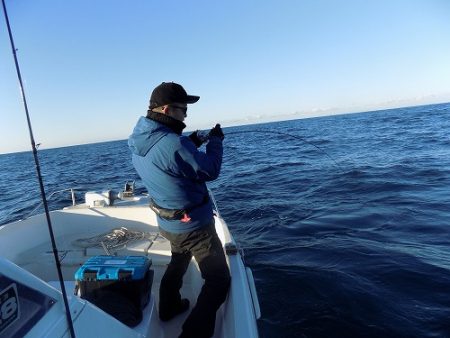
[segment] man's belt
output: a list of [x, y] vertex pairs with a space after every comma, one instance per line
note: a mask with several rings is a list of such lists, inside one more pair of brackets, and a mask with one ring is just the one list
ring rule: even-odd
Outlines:
[[183, 222], [188, 222], [192, 219], [189, 217], [189, 213], [193, 210], [203, 206], [209, 202], [209, 197], [210, 196], [206, 195], [200, 204], [194, 206], [186, 209], [170, 209], [164, 208], [156, 204], [153, 199], [150, 199], [149, 207], [160, 217], [166, 220], [180, 220]]

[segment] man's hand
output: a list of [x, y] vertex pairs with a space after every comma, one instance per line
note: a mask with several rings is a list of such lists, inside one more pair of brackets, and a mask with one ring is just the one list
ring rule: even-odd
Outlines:
[[211, 137], [215, 136], [221, 138], [222, 141], [224, 139], [224, 135], [222, 130], [220, 124], [216, 124], [216, 126], [210, 130], [209, 135]]
[[207, 139], [205, 138], [200, 138], [198, 132], [198, 130], [197, 130], [188, 136], [198, 149]]

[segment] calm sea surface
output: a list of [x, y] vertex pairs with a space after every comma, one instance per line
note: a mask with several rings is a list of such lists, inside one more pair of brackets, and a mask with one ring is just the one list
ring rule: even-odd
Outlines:
[[[220, 211], [245, 253], [245, 260], [254, 272], [262, 313], [259, 328], [262, 337], [450, 337], [450, 104], [426, 106], [226, 128], [224, 161], [220, 178], [209, 185], [219, 204]], [[77, 197], [81, 200], [87, 190], [122, 189], [125, 181], [136, 179], [138, 191], [144, 189], [131, 164], [126, 141], [103, 143], [39, 151], [47, 193], [74, 187], [78, 189]], [[0, 225], [25, 217], [40, 201], [32, 154], [28, 153], [0, 155]], [[71, 204], [70, 193], [64, 192], [52, 196], [49, 203], [52, 210]]]

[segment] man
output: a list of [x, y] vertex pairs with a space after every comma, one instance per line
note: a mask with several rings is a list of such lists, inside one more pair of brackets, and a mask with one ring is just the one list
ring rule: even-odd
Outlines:
[[173, 82], [163, 83], [153, 90], [147, 116], [140, 118], [128, 142], [132, 155], [133, 164], [151, 196], [151, 207], [156, 213], [161, 234], [170, 241], [172, 254], [171, 260], [161, 281], [160, 289], [159, 316], [162, 321], [167, 321], [189, 309], [189, 300], [181, 298], [180, 291], [183, 276], [193, 255], [196, 260], [205, 281], [196, 303], [190, 314], [184, 323], [180, 338], [194, 337], [199, 338], [212, 336], [214, 331], [216, 312], [227, 296], [230, 283], [230, 275], [221, 244], [215, 230], [212, 207], [205, 182], [216, 179], [220, 172], [223, 151], [222, 144], [224, 136], [219, 123], [210, 131], [206, 146], [206, 153], [197, 149], [204, 142], [195, 131], [188, 137], [180, 135], [186, 126], [183, 122], [187, 111], [187, 104], [198, 102], [199, 96], [188, 95], [182, 86]]

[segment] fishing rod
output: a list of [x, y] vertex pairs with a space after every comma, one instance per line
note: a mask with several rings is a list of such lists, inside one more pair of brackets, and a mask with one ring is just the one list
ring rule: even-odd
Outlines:
[[231, 132], [227, 133], [227, 135], [231, 134], [248, 133], [258, 133], [269, 134], [267, 133], [277, 134], [290, 137], [296, 139], [301, 140], [301, 141], [314, 147], [320, 151], [328, 157], [341, 172], [343, 172], [342, 168], [339, 165], [336, 160], [323, 149], [318, 146], [315, 144], [299, 136], [277, 131], [270, 130], [266, 130], [260, 129], [262, 130], [255, 130], [239, 131]]
[[[253, 129], [251, 130], [245, 130], [228, 132], [224, 135], [242, 134], [253, 133], [272, 134], [276, 134], [293, 138], [301, 141], [316, 148], [317, 149], [328, 157], [340, 171], [342, 174], [344, 171], [334, 158], [330, 155], [322, 148], [300, 136], [294, 135], [288, 133], [271, 130], [257, 129]], [[204, 141], [209, 138], [209, 132], [204, 133], [199, 132], [199, 138]]]
[[19, 65], [14, 42], [5, 3], [5, 0], [2, 0], [2, 4], [10, 41], [15, 63], [15, 66], [19, 82], [23, 102], [26, 115], [29, 133], [38, 180], [40, 188], [41, 196], [44, 208], [50, 237], [56, 266], [64, 303], [66, 317], [68, 324], [71, 337], [75, 338], [75, 334], [70, 310], [66, 291], [64, 283], [60, 261], [50, 216], [47, 200], [40, 168], [40, 165], [38, 157], [36, 144], [34, 139], [30, 117], [27, 103], [23, 84]]

